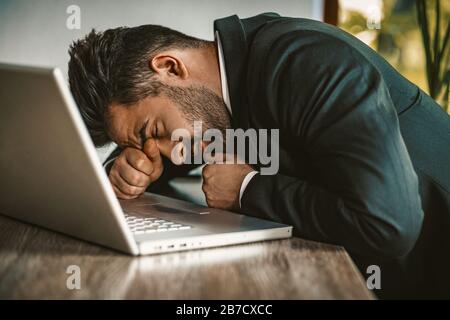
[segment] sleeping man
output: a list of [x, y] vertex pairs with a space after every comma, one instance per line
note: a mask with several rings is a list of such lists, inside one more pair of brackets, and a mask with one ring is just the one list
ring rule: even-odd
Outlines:
[[[151, 25], [91, 32], [84, 38], [73, 43], [70, 49], [69, 75], [70, 87], [96, 147], [115, 141], [118, 147], [105, 162], [110, 181], [118, 198], [133, 199], [146, 191], [163, 192], [170, 178], [186, 174], [193, 166], [208, 162], [203, 171], [203, 189], [208, 205], [293, 225], [295, 236], [344, 246], [365, 276], [368, 265], [380, 266], [382, 290], [375, 292], [382, 297], [449, 297], [450, 281], [443, 281], [450, 266], [450, 247], [450, 117], [426, 94], [399, 74], [379, 55], [354, 37], [335, 27], [313, 20], [281, 17], [276, 14], [264, 14], [246, 19], [232, 16], [214, 21], [215, 42], [201, 40], [161, 26]], [[210, 156], [227, 159], [224, 164], [204, 160], [205, 151], [221, 136], [226, 148], [209, 152]], [[226, 152], [233, 139], [246, 138], [244, 158], [235, 147], [233, 152]]]

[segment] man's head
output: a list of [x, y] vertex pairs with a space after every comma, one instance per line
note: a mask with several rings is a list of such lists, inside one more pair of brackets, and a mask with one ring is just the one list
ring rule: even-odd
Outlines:
[[217, 54], [214, 43], [194, 38], [164, 27], [152, 25], [145, 25], [140, 27], [111, 29], [104, 32], [91, 32], [84, 38], [73, 43], [70, 48], [69, 76], [70, 88], [95, 145], [101, 146], [113, 141], [123, 147], [129, 146], [141, 148], [146, 139], [154, 138], [162, 154], [168, 157], [176, 142], [171, 141], [171, 134], [175, 129], [184, 128], [192, 132], [193, 120], [203, 121], [203, 129], [214, 128], [222, 130], [230, 126], [230, 120], [222, 98]]

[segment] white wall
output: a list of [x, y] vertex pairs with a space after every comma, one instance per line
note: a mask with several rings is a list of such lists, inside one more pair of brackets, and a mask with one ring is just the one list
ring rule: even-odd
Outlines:
[[[237, 14], [242, 18], [265, 12], [276, 12], [282, 15], [289, 16], [322, 19], [322, 0], [164, 0], [60, 0], [0, 0], [0, 62], [45, 66], [58, 66], [66, 75], [68, 58], [67, 50], [70, 43], [75, 39], [82, 37], [92, 28], [100, 30], [120, 26], [135, 26], [143, 24], [160, 24], [200, 38], [212, 40], [213, 36], [212, 24], [215, 19], [233, 14]], [[70, 30], [66, 27], [67, 7], [73, 4], [78, 5], [81, 9], [81, 30]], [[99, 155], [103, 159], [108, 149], [99, 151]]]

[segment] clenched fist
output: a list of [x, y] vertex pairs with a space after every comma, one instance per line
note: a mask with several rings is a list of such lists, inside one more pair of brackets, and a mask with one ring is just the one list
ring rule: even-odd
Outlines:
[[109, 173], [109, 179], [118, 198], [123, 199], [133, 199], [144, 193], [147, 187], [161, 176], [163, 169], [163, 167], [160, 153], [157, 147], [156, 142], [152, 139], [148, 139], [145, 143], [142, 151], [135, 148], [125, 148], [114, 162]]
[[252, 171], [253, 171], [252, 167], [246, 164], [212, 164], [205, 166], [202, 173], [203, 177], [203, 182], [202, 189], [205, 195], [208, 206], [223, 209], [237, 211], [239, 210], [239, 197], [241, 185], [246, 175]]

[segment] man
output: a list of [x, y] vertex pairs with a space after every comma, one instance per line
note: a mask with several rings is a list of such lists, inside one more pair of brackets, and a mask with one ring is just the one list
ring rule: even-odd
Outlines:
[[118, 28], [99, 33], [93, 32], [70, 47], [69, 77], [71, 89], [94, 142], [98, 147], [112, 141], [119, 145], [107, 161], [109, 178], [118, 197], [124, 199], [136, 198], [146, 190], [163, 192], [167, 181], [172, 177], [186, 173], [192, 166], [174, 166], [170, 161], [171, 153], [178, 142], [170, 138], [175, 129], [184, 128], [193, 135], [192, 121], [201, 120], [204, 128], [279, 129], [279, 172], [273, 176], [258, 173], [259, 165], [238, 164], [208, 165], [203, 170], [203, 188], [208, 205], [292, 224], [296, 235], [304, 238], [342, 245], [349, 251], [365, 276], [368, 265], [378, 265], [381, 270], [381, 297], [448, 297], [450, 287], [445, 272], [449, 269], [450, 194], [450, 119], [434, 101], [395, 71], [383, 58], [352, 36], [334, 27], [312, 20], [280, 17], [276, 14], [264, 14], [245, 19], [232, 16], [214, 21], [216, 42], [199, 40], [160, 26], [147, 25], [135, 28]]

